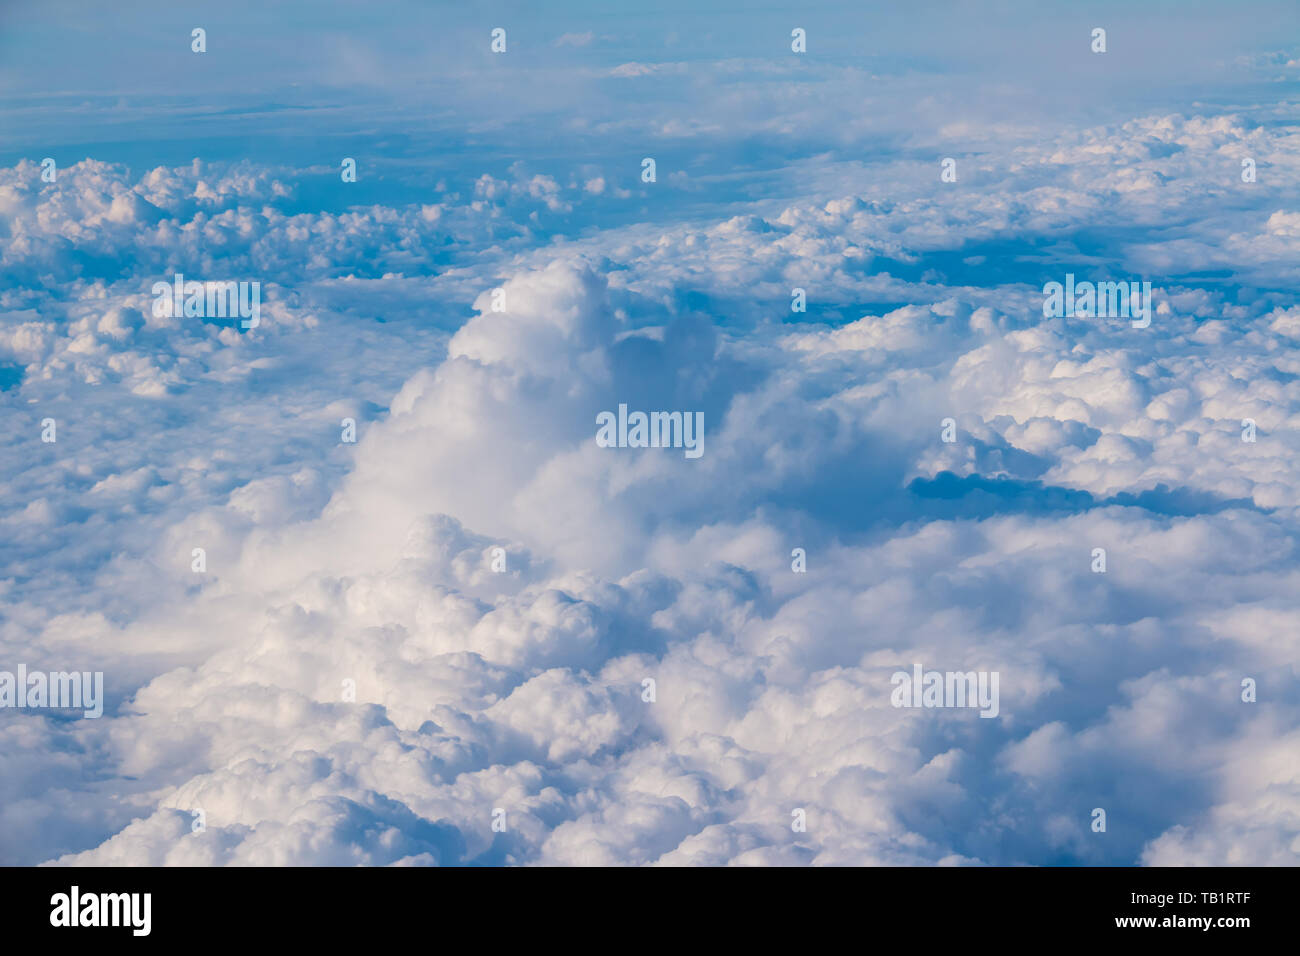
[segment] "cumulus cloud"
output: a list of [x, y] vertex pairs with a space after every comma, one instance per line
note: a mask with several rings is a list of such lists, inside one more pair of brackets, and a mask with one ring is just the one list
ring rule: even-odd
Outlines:
[[[728, 82], [699, 118], [592, 116], [602, 136], [646, 124], [663, 181], [644, 185], [634, 158], [567, 169], [490, 157], [406, 201], [374, 192], [349, 205], [320, 201], [312, 170], [245, 160], [145, 167], [91, 158], [64, 166], [53, 184], [28, 159], [0, 172], [0, 400], [16, 426], [0, 457], [9, 495], [0, 506], [0, 662], [105, 671], [110, 695], [99, 721], [8, 710], [0, 724], [0, 860], [107, 865], [318, 865], [1289, 864], [1297, 861], [1296, 474], [1300, 442], [1295, 197], [1293, 182], [1297, 134], [1252, 112], [1148, 113], [1082, 129], [944, 124], [969, 138], [956, 183], [939, 185], [937, 163], [894, 151], [865, 168], [815, 111], [805, 121], [820, 148], [773, 168], [688, 170], [670, 147], [727, 129], [727, 110], [771, 99], [773, 63], [756, 80]], [[1067, 274], [1152, 281], [1153, 323], [1141, 330], [1123, 318], [1044, 318], [1042, 286]], [[154, 314], [152, 283], [186, 278], [263, 282], [260, 326]], [[999, 674], [999, 713], [894, 706], [892, 676], [914, 668]], [[704, 453], [598, 445], [597, 415], [620, 407], [702, 414]], [[711, 83], [744, 64], [638, 60], [600, 66], [593, 83]], [[733, 135], [765, 137], [796, 123], [818, 84], [862, 80], [832, 71], [798, 80], [785, 106]], [[1243, 154], [1259, 159], [1260, 182], [1240, 181]], [[587, 45], [593, 34], [565, 33], [555, 47]], [[39, 440], [44, 418], [58, 422], [57, 443]]]
[[[1091, 785], [1092, 801], [1138, 817], [1117, 830], [1136, 854], [1148, 833], [1192, 810], [1216, 818], [1204, 775], [1261, 728], [1235, 698], [1242, 664], [1261, 664], [1242, 627], [1206, 625], [1221, 602], [1280, 596], [1291, 571], [1283, 528], [1262, 509], [1181, 514], [1087, 497], [1049, 508], [1040, 494], [1011, 482], [954, 503], [953, 520], [923, 521], [931, 501], [903, 481], [939, 465], [964, 475], [997, 449], [1010, 472], [1049, 474], [1053, 453], [1097, 444], [1099, 432], [1047, 430], [1029, 452], [988, 427], [960, 460], [934, 463], [908, 405], [949, 400], [944, 385], [996, 327], [990, 315], [910, 307], [833, 330], [734, 339], [680, 317], [654, 336], [632, 334], [618, 316], [607, 277], [580, 262], [562, 260], [504, 283], [508, 312], [494, 313], [486, 293], [437, 366], [414, 374], [367, 432], [329, 501], [295, 512], [311, 484], [260, 479], [232, 491], [224, 506], [174, 526], [157, 556], [203, 541], [217, 560], [187, 609], [166, 612], [176, 632], [218, 620], [222, 638], [202, 647], [201, 662], [153, 677], [100, 732], [116, 772], [162, 784], [156, 810], [68, 862], [821, 862], [1010, 862], [1048, 851], [1104, 862], [1069, 794]], [[691, 373], [646, 376], [643, 397], [666, 407], [708, 403], [708, 369], [743, 385], [709, 419], [708, 454], [699, 461], [595, 447], [593, 411], [624, 395], [636, 367]], [[1002, 720], [992, 725], [964, 711], [924, 716], [889, 706], [889, 674], [914, 662], [1002, 672]], [[875, 500], [879, 514], [817, 508], [843, 481]], [[1097, 542], [1109, 548], [1113, 578], [1090, 574], [1087, 555]], [[1167, 733], [1194, 724], [1210, 732], [1171, 754]], [[922, 369], [883, 371], [872, 356], [924, 357]], [[791, 835], [786, 818], [795, 806], [812, 816], [808, 837]], [[1148, 854], [1175, 853], [1192, 838], [1172, 829]], [[178, 840], [194, 807], [205, 811], [209, 830]], [[809, 574], [790, 572], [790, 546], [810, 548]], [[1015, 434], [1015, 413], [967, 405]], [[518, 826], [495, 839], [488, 824], [499, 806]], [[1067, 352], [1063, 339], [1038, 334], [1026, 343]], [[508, 574], [489, 571], [491, 548], [506, 553]], [[356, 682], [356, 703], [341, 700], [344, 680]], [[656, 702], [641, 699], [645, 678], [656, 681]], [[849, 380], [844, 361], [878, 384]], [[1104, 379], [1086, 401], [1114, 393]], [[1095, 658], [1132, 664], [1098, 671]], [[1164, 662], [1179, 647], [1180, 673]], [[1286, 719], [1262, 706], [1259, 721]], [[946, 360], [948, 376], [923, 371]]]

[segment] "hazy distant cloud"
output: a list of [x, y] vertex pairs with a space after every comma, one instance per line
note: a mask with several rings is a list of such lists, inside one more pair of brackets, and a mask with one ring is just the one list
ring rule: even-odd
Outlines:
[[569, 46], [574, 47], [582, 47], [590, 45], [596, 37], [592, 31], [587, 31], [580, 33], [564, 33], [555, 40], [554, 45], [557, 47]]

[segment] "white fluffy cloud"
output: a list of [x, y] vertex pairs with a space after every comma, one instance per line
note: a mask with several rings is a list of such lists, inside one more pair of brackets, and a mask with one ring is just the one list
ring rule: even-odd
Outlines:
[[[1158, 116], [960, 162], [963, 190], [940, 202], [898, 165], [886, 171], [893, 198], [849, 187], [854, 170], [827, 163], [806, 197], [758, 210], [539, 242], [538, 218], [613, 200], [596, 171], [569, 182], [517, 168], [438, 202], [293, 213], [293, 171], [195, 165], [143, 174], [87, 160], [45, 189], [30, 162], [2, 173], [3, 261], [16, 280], [0, 294], [0, 358], [18, 377], [1, 395], [22, 436], [4, 446], [3, 660], [105, 670], [111, 693], [106, 717], [72, 722], [9, 712], [0, 726], [0, 856], [11, 861], [113, 864], [613, 864], [1294, 863], [1297, 855], [1296, 690], [1296, 456], [1300, 434], [1293, 216], [1279, 203], [1234, 194], [1234, 157], [1249, 148], [1281, 171], [1295, 165], [1295, 137], [1228, 117]], [[1043, 319], [1041, 285], [1065, 271], [1122, 270], [1154, 281], [1157, 311], [1149, 330], [1115, 319]], [[254, 331], [151, 315], [149, 285], [181, 268], [192, 276], [266, 281], [264, 324]], [[1000, 673], [1000, 715], [891, 707], [891, 673], [912, 667]], [[597, 447], [595, 415], [618, 407], [704, 412], [704, 454]], [[1085, 255], [1060, 235], [1093, 218], [1122, 237]], [[1228, 267], [1256, 296], [1196, 275]], [[791, 288], [806, 289], [810, 312], [790, 322]], [[44, 416], [60, 421], [57, 445], [38, 442]], [[1198, 169], [1228, 167], [1208, 196]], [[358, 420], [359, 443], [339, 444], [345, 417]], [[1096, 806], [1109, 813], [1105, 837], [1088, 829]], [[1258, 703], [1241, 702], [1242, 678], [1258, 681]], [[792, 571], [792, 549], [807, 550], [807, 574]], [[1091, 572], [1096, 547], [1107, 549], [1107, 574]], [[194, 547], [206, 549], [206, 573], [189, 568]], [[939, 440], [949, 416], [959, 441]]]

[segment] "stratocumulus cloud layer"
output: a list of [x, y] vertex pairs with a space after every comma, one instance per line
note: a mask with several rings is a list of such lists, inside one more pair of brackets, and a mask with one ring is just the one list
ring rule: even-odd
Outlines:
[[[0, 173], [0, 481], [0, 668], [104, 673], [104, 714], [0, 707], [0, 863], [121, 865], [796, 864], [1282, 864], [1300, 863], [1300, 204], [1300, 31], [1263, 2], [1254, 21], [1220, 4], [1197, 30], [1103, 4], [1109, 51], [1090, 51], [1091, 19], [1044, 21], [1027, 5], [1005, 21], [860, 22], [850, 5], [808, 19], [669, 10], [662, 20], [577, 6], [551, 18], [509, 9], [432, 24], [416, 4], [384, 28], [345, 4], [308, 30], [332, 67], [234, 42], [256, 10], [239, 3], [182, 20], [142, 4], [123, 11], [116, 54], [87, 46], [51, 90], [26, 75], [16, 39], [0, 110], [11, 144]], [[1149, 326], [1123, 316], [1045, 315], [1043, 286], [1067, 277], [1151, 282]], [[700, 413], [703, 452], [598, 445], [597, 415], [620, 408]], [[998, 674], [998, 710], [895, 706], [893, 677], [914, 668]], [[259, 323], [158, 309], [155, 282], [259, 282]], [[43, 37], [49, 14], [8, 12], [16, 36]], [[158, 76], [129, 55], [137, 42], [159, 49]], [[191, 52], [190, 27], [204, 22], [208, 51]], [[497, 21], [509, 28], [507, 52], [489, 51]], [[790, 29], [803, 25], [808, 52], [791, 51]], [[426, 28], [440, 56], [408, 39]]]

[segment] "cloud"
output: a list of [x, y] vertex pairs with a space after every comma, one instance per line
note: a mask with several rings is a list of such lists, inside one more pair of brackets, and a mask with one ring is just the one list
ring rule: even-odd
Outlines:
[[[1, 446], [0, 662], [105, 671], [109, 702], [99, 721], [8, 710], [0, 724], [0, 860], [102, 865], [657, 865], [1274, 864], [1295, 862], [1296, 598], [1297, 317], [1294, 131], [1243, 92], [1238, 107], [1181, 115], [1161, 88], [1136, 115], [1117, 104], [1081, 128], [1034, 116], [994, 125], [952, 107], [952, 77], [758, 58], [657, 61], [585, 33], [560, 36], [599, 59], [552, 75], [583, 110], [536, 114], [527, 88], [488, 123], [453, 99], [435, 171], [418, 144], [376, 146], [357, 183], [341, 187], [332, 145], [276, 161], [67, 161], [52, 184], [29, 159], [0, 170], [0, 396], [13, 436]], [[1146, 330], [1118, 318], [1043, 318], [1042, 285], [1066, 275], [1151, 280], [1156, 314]], [[261, 326], [153, 315], [151, 288], [174, 275], [262, 282]], [[1000, 714], [892, 706], [891, 674], [913, 668], [1000, 674]], [[620, 407], [703, 414], [704, 455], [596, 444], [597, 415]], [[387, 67], [358, 43], [354, 55], [381, 89]], [[557, 139], [581, 164], [524, 145]], [[660, 182], [639, 182], [643, 155], [657, 156]], [[958, 182], [939, 182], [939, 157], [956, 156]], [[1241, 156], [1258, 159], [1259, 181], [1240, 180]], [[902, 120], [879, 97], [919, 104]], [[40, 441], [43, 419], [58, 421], [58, 442]], [[1107, 833], [1090, 830], [1095, 807], [1107, 810]], [[701, 109], [682, 120], [683, 90]]]
[[596, 37], [592, 31], [586, 31], [581, 33], [575, 33], [571, 32], [562, 34], [554, 42], [554, 46], [559, 47], [571, 46], [572, 47], [584, 47], [590, 45]]
[[[1216, 820], [1212, 790], [1189, 785], [1219, 767], [1209, 738], [1226, 754], [1260, 733], [1236, 697], [1237, 675], [1254, 653], [1236, 628], [1207, 632], [1205, 614], [1241, 597], [1279, 595], [1289, 570], [1284, 530], [1263, 514], [1238, 511], [1170, 517], [1131, 506], [904, 525], [883, 536], [851, 534], [852, 514], [820, 513], [812, 500], [852, 476], [883, 505], [880, 519], [914, 520], [922, 503], [898, 484], [933, 438], [906, 439], [912, 427], [895, 419], [917, 394], [940, 393], [933, 377], [895, 371], [867, 391], [828, 357], [886, 354], [960, 364], [961, 344], [985, 339], [992, 317], [949, 327], [956, 312], [912, 308], [837, 330], [736, 340], [679, 318], [654, 337], [626, 334], [608, 278], [581, 261], [562, 260], [505, 281], [507, 311], [493, 312], [486, 292], [436, 368], [415, 373], [391, 400], [389, 417], [366, 428], [350, 470], [317, 506], [297, 507], [314, 478], [256, 480], [233, 492], [224, 506], [172, 528], [158, 555], [204, 540], [215, 560], [199, 590], [161, 615], [168, 630], [218, 629], [194, 645], [199, 663], [149, 679], [101, 733], [111, 771], [162, 784], [157, 810], [69, 862], [551, 862], [921, 863], [1042, 861], [1044, 851], [1100, 863], [1117, 857], [1087, 842], [1087, 806], [1070, 813], [1068, 794], [1092, 785], [1087, 802], [1110, 806], [1120, 847], [1162, 854], [1192, 818]], [[695, 369], [667, 387], [656, 373], [642, 387], [668, 407], [708, 400], [706, 367], [727, 375], [729, 400], [709, 419], [708, 453], [699, 462], [595, 447], [593, 410], [636, 385], [632, 370]], [[991, 723], [964, 712], [921, 714], [889, 707], [889, 673], [912, 663], [1002, 672], [1002, 720]], [[1169, 727], [1208, 729], [1180, 752], [1168, 749]], [[1092, 544], [1109, 548], [1111, 577], [1089, 572]], [[879, 478], [858, 470], [862, 451], [891, 459]], [[789, 548], [809, 548], [809, 574], [790, 573]], [[494, 808], [517, 822], [505, 835], [490, 831]], [[809, 814], [808, 836], [789, 831], [792, 809]], [[508, 574], [488, 570], [493, 546], [508, 554]], [[182, 825], [200, 807], [209, 829], [196, 835]], [[1098, 652], [1127, 666], [1098, 672], [1090, 660]], [[1140, 772], [1146, 782], [1129, 796], [1118, 780]], [[814, 403], [799, 395], [812, 381], [827, 389]], [[342, 701], [343, 680], [355, 681], [357, 703]], [[1065, 447], [1049, 431], [1036, 454]], [[645, 678], [656, 681], [656, 702], [641, 699]], [[1105, 650], [1087, 648], [1086, 633], [1104, 634]], [[1290, 721], [1269, 704], [1258, 719]], [[1165, 670], [1176, 645], [1183, 674]], [[1234, 599], [1246, 571], [1253, 585]]]

